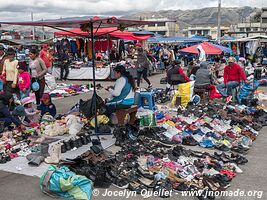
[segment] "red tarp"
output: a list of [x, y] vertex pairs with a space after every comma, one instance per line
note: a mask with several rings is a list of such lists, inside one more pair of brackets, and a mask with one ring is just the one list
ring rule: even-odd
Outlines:
[[197, 48], [200, 44], [201, 45], [206, 54], [221, 54], [222, 52], [222, 50], [216, 47], [212, 44], [208, 42], [203, 42], [203, 43], [195, 45], [190, 47], [184, 48], [178, 51], [183, 52], [197, 54], [199, 54], [199, 52]]
[[[110, 27], [108, 28], [104, 28], [94, 29], [94, 32], [96, 36], [103, 35], [110, 35], [110, 37], [113, 37], [121, 39], [130, 40], [145, 40], [151, 37], [150, 35], [139, 36], [135, 36], [133, 33], [126, 31], [121, 31], [116, 29], [118, 28], [114, 27]], [[74, 28], [76, 29], [73, 29], [66, 31], [55, 32], [54, 34], [56, 37], [63, 36], [88, 36], [88, 32], [84, 32], [80, 29], [78, 28]]]

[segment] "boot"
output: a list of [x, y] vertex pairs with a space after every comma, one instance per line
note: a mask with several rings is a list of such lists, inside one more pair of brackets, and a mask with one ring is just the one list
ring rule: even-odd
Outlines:
[[45, 157], [45, 158], [49, 156], [48, 150], [49, 148], [49, 144], [45, 143], [41, 143], [41, 151], [40, 149], [41, 156]]
[[55, 164], [59, 163], [61, 156], [61, 145], [59, 144], [54, 144], [52, 147], [52, 148], [50, 156], [45, 159], [45, 162], [48, 164]]

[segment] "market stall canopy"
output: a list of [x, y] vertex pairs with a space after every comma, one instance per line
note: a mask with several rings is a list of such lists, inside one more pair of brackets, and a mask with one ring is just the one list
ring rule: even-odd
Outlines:
[[[121, 31], [116, 27], [107, 27], [105, 28], [99, 28], [98, 31], [95, 27], [94, 32], [96, 37], [99, 36], [104, 36], [109, 35], [110, 37], [128, 40], [145, 40], [151, 37], [150, 35], [139, 35], [141, 36], [134, 35], [134, 33], [126, 31]], [[80, 28], [74, 28], [76, 29], [71, 29], [66, 31], [62, 31], [56, 32], [54, 34], [55, 37], [60, 37], [67, 36], [71, 37], [80, 36], [89, 37], [88, 32], [85, 32], [80, 29]]]
[[214, 55], [223, 53], [221, 52], [223, 51], [219, 48], [208, 42], [203, 42], [203, 43], [195, 45], [179, 50], [181, 52], [197, 54], [199, 54], [199, 52], [197, 48], [200, 44], [202, 48], [205, 52], [205, 54]]
[[[151, 21], [131, 20], [113, 17], [102, 18], [95, 16], [93, 17], [89, 17], [71, 18], [65, 19], [47, 20], [37, 21], [15, 22], [0, 22], [0, 24], [18, 25], [29, 26], [43, 26], [55, 28], [55, 27], [68, 28], [80, 28], [84, 31], [89, 31], [90, 25], [93, 24], [94, 28], [103, 27], [117, 27], [120, 29], [118, 30], [123, 30], [127, 27], [138, 26], [151, 24], [155, 24], [158, 22], [156, 21]], [[164, 22], [173, 22], [173, 20], [168, 20]]]
[[201, 41], [208, 41], [209, 39], [205, 37], [196, 35], [194, 36], [192, 36], [191, 39], [197, 39]]

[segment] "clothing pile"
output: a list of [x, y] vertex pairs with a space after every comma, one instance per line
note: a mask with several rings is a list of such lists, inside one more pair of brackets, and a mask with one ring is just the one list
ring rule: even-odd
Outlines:
[[53, 90], [48, 92], [52, 98], [58, 98], [72, 96], [77, 95], [82, 93], [86, 93], [90, 91], [88, 87], [89, 86], [83, 85], [73, 84], [69, 84], [59, 83], [61, 84], [57, 84], [57, 87]]

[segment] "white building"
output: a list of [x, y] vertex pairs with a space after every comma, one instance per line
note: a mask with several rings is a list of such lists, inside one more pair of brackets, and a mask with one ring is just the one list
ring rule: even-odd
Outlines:
[[[191, 26], [186, 29], [187, 35], [189, 37], [196, 36], [194, 35], [207, 36], [211, 36], [212, 39], [217, 39], [217, 26], [198, 25], [194, 25], [196, 26]], [[221, 36], [222, 36], [229, 31], [229, 27], [223, 26], [220, 27], [221, 31]]]
[[164, 36], [175, 36], [179, 35], [179, 25], [177, 23], [173, 22], [170, 20], [166, 18], [155, 19], [153, 18], [151, 19], [146, 19], [144, 20], [152, 21], [156, 21], [156, 23], [154, 24], [146, 25], [144, 26], [144, 30], [152, 32], [163, 35]]

